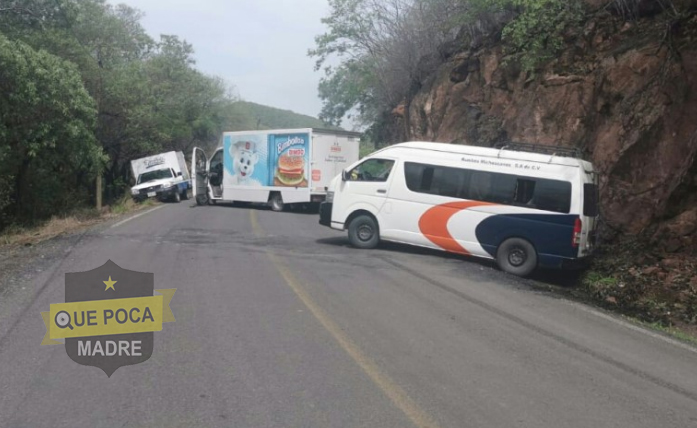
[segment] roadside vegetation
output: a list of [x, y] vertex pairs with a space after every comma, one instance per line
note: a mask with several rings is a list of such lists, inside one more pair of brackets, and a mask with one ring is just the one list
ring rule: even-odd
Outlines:
[[441, 65], [454, 53], [467, 47], [476, 47], [493, 34], [500, 33], [513, 60], [518, 61], [526, 69], [533, 69], [537, 64], [553, 57], [562, 46], [562, 30], [580, 20], [583, 9], [581, 0], [329, 0], [332, 13], [322, 21], [328, 28], [327, 33], [316, 37], [316, 45], [308, 54], [317, 59], [315, 68], [324, 70], [325, 76], [318, 87], [324, 103], [320, 118], [329, 123], [338, 124], [346, 116], [353, 117], [376, 132], [383, 123], [384, 115], [413, 96]]
[[156, 206], [161, 203], [153, 199], [149, 199], [140, 203], [135, 202], [126, 194], [110, 206], [104, 206], [100, 212], [96, 208], [84, 207], [73, 209], [67, 214], [53, 216], [47, 220], [35, 221], [31, 226], [23, 226], [15, 224], [5, 228], [0, 234], [0, 250], [21, 246], [32, 246], [67, 233], [77, 232], [106, 221], [131, 213], [148, 209]]
[[556, 57], [566, 45], [568, 36], [577, 32], [588, 15], [596, 12], [591, 5], [610, 10], [630, 21], [648, 12], [665, 11], [674, 19], [689, 9], [690, 0], [663, 0], [657, 1], [625, 0], [590, 1], [582, 0], [329, 0], [330, 14], [322, 20], [329, 30], [315, 39], [315, 46], [307, 53], [316, 60], [316, 69], [325, 71], [318, 88], [323, 104], [320, 119], [335, 125], [348, 117], [368, 128], [367, 134], [379, 145], [391, 140], [391, 112], [397, 108], [408, 108], [409, 100], [431, 79], [438, 68], [456, 53], [482, 47], [484, 43], [501, 41], [508, 65], [532, 76], [541, 65]]
[[129, 160], [174, 149], [189, 154], [194, 145], [208, 149], [218, 144], [221, 132], [245, 129], [263, 129], [278, 126], [319, 126], [322, 122], [310, 117], [241, 101], [235, 94], [235, 89], [216, 77], [203, 74], [196, 69], [193, 46], [175, 35], [164, 35], [153, 39], [140, 24], [142, 13], [136, 9], [104, 0], [0, 0], [0, 233], [8, 227], [21, 228], [37, 226], [54, 217], [66, 218], [94, 204], [96, 197], [96, 176], [102, 175], [104, 204], [115, 206], [131, 185]]
[[662, 326], [669, 329], [676, 326], [697, 326], [697, 267], [694, 256], [680, 254], [666, 254], [657, 250], [655, 244], [648, 239], [636, 238], [625, 238], [617, 242], [610, 243], [600, 249], [591, 268], [582, 276], [582, 288], [588, 295], [605, 308], [625, 313], [652, 325]]

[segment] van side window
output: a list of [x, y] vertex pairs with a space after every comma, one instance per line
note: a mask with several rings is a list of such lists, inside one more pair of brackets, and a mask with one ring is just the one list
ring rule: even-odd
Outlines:
[[532, 206], [537, 209], [562, 213], [569, 213], [571, 204], [571, 183], [559, 180], [541, 179], [537, 179], [537, 188], [533, 197]]
[[394, 164], [394, 160], [376, 159], [369, 159], [352, 169], [349, 173], [349, 181], [360, 181], [383, 182], [387, 181], [388, 178]]
[[441, 167], [412, 163], [405, 163], [405, 175], [408, 188], [412, 191], [451, 197], [462, 198], [462, 194], [464, 187], [469, 179], [470, 172], [463, 169]]
[[597, 184], [587, 183], [584, 186], [584, 203], [583, 212], [584, 216], [595, 217], [599, 215], [598, 203], [599, 199], [599, 192]]
[[408, 189], [415, 192], [508, 205], [521, 206], [529, 208], [562, 213], [569, 213], [571, 204], [571, 182], [490, 172], [405, 162], [405, 178]]
[[514, 195], [513, 200], [515, 204], [531, 205], [535, 189], [536, 181], [534, 180], [522, 178], [518, 178], [517, 181]]

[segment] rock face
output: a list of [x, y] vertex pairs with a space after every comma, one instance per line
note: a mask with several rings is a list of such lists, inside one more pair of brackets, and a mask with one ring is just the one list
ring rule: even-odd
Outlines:
[[405, 129], [399, 139], [421, 140], [480, 145], [492, 145], [498, 142], [511, 141], [580, 147], [587, 153], [601, 175], [602, 216], [610, 229], [626, 234], [637, 234], [654, 227], [656, 239], [662, 243], [672, 241], [672, 250], [695, 249], [695, 217], [697, 202], [697, 14], [671, 21], [665, 16], [650, 16], [630, 23], [605, 10], [588, 21], [579, 33], [569, 37], [569, 47], [554, 61], [532, 76], [520, 72], [513, 63], [507, 65], [500, 45], [493, 44], [475, 51], [457, 53], [438, 70], [413, 98], [392, 112]]

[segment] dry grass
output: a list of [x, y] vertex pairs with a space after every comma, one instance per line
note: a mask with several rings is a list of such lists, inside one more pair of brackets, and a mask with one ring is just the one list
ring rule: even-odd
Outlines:
[[54, 217], [41, 226], [34, 228], [13, 228], [0, 235], [0, 245], [4, 246], [21, 245], [32, 245], [53, 238], [62, 234], [71, 232], [97, 223], [101, 220], [99, 217], [89, 220], [88, 219], [82, 220], [75, 216], [70, 216], [62, 218]]
[[100, 223], [127, 213], [144, 209], [154, 206], [158, 202], [149, 200], [139, 204], [135, 203], [130, 197], [126, 197], [113, 206], [105, 206], [100, 213], [95, 209], [83, 209], [77, 210], [71, 215], [60, 217], [55, 217], [36, 227], [27, 228], [14, 226], [7, 229], [0, 235], [0, 249], [5, 247], [34, 245], [61, 235], [77, 231]]

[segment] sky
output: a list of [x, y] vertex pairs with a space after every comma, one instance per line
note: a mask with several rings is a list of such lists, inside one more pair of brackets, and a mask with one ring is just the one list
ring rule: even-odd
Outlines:
[[315, 46], [314, 37], [325, 32], [326, 28], [320, 20], [329, 14], [328, 0], [109, 0], [113, 4], [124, 3], [145, 13], [141, 23], [147, 32], [157, 40], [160, 34], [176, 35], [193, 45], [197, 67], [201, 72], [220, 77], [235, 87], [237, 94], [244, 100], [318, 117], [321, 106], [316, 89], [322, 72], [314, 72], [315, 60], [307, 56], [307, 51]]

